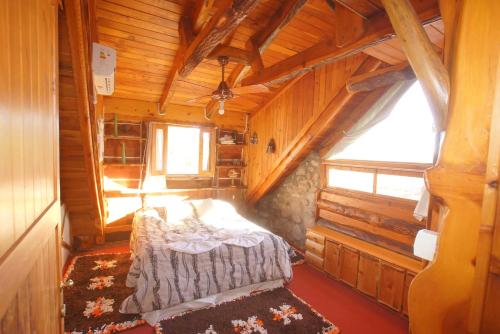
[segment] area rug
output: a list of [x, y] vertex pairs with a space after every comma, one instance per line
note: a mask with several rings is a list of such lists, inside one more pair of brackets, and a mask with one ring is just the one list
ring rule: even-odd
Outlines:
[[[266, 291], [209, 308], [195, 311], [163, 321], [156, 325], [156, 332], [162, 334], [209, 334], [238, 333], [242, 334], [287, 333], [306, 333], [335, 334], [339, 332], [336, 327], [295, 296], [286, 287], [270, 291]], [[131, 263], [129, 253], [110, 253], [78, 256], [72, 260], [64, 276], [65, 281], [72, 279], [73, 285], [64, 288], [64, 301], [66, 305], [65, 332], [75, 334], [111, 334], [135, 327], [145, 323], [138, 315], [122, 314], [118, 312], [121, 302], [134, 290], [125, 286], [126, 277]], [[290, 254], [292, 262], [299, 263], [303, 260], [301, 252]]]

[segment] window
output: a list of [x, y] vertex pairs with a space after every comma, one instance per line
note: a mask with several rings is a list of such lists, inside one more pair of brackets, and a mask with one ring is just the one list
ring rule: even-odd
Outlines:
[[358, 191], [368, 193], [412, 200], [418, 200], [424, 187], [423, 172], [432, 165], [436, 139], [431, 112], [419, 83], [417, 81], [401, 95], [388, 116], [355, 138], [347, 138], [324, 161], [327, 187]]
[[212, 131], [204, 128], [172, 125], [156, 124], [153, 127], [153, 136], [152, 163], [153, 169], [151, 174], [156, 175], [179, 176], [187, 175], [210, 175], [212, 171], [211, 155], [212, 139]]
[[338, 188], [363, 192], [412, 200], [418, 200], [424, 186], [423, 171], [432, 165], [422, 164], [417, 164], [362, 161], [360, 161], [339, 160], [337, 161], [325, 161], [327, 176], [327, 186], [333, 188]]

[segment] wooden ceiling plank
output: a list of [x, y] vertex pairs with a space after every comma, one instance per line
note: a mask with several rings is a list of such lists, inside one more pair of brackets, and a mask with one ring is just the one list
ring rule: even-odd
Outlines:
[[[319, 66], [324, 65], [351, 56], [360, 52], [367, 48], [378, 44], [395, 37], [395, 33], [389, 20], [386, 15], [378, 15], [366, 22], [366, 28], [365, 32], [361, 38], [340, 48], [335, 45], [335, 41], [329, 40], [321, 42], [300, 53], [248, 77], [242, 80], [242, 85], [278, 83], [286, 81], [302, 73], [308, 72]], [[419, 18], [423, 24], [430, 23], [440, 18], [439, 8], [433, 3], [430, 7], [419, 10], [418, 14]]]
[[[176, 59], [168, 77], [160, 102], [160, 112], [163, 112], [174, 94], [176, 83], [178, 79], [187, 77], [213, 50], [220, 43], [235, 30], [257, 4], [259, 0], [244, 0], [234, 3], [228, 0], [218, 2], [217, 11], [203, 27], [203, 28], [189, 45], [185, 46], [181, 46], [176, 55]], [[182, 30], [182, 24], [178, 27]]]
[[220, 56], [225, 56], [229, 57], [229, 61], [240, 64], [249, 65], [251, 60], [252, 55], [249, 51], [227, 45], [219, 45], [209, 54], [208, 59], [216, 59]]
[[364, 34], [365, 28], [365, 18], [358, 16], [348, 9], [342, 6], [337, 6], [335, 12], [335, 17], [336, 27], [335, 31], [336, 45], [338, 47], [344, 47], [346, 44], [351, 43], [357, 40]]
[[410, 65], [406, 62], [404, 63], [387, 67], [374, 71], [354, 76], [349, 79], [346, 84], [346, 88], [350, 93], [370, 91], [383, 87], [385, 87], [396, 83], [402, 81], [415, 79], [415, 75]]
[[193, 30], [195, 34], [199, 33], [203, 27], [203, 26], [207, 21], [211, 10], [214, 5], [215, 0], [195, 0], [192, 6], [193, 10], [191, 14], [191, 18], [192, 22]]

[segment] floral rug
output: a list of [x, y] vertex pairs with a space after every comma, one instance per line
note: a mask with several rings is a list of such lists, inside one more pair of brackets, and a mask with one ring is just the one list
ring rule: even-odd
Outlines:
[[[215, 334], [236, 333], [243, 334], [302, 333], [335, 334], [340, 333], [338, 329], [285, 288], [281, 288], [242, 298], [209, 308], [195, 311], [163, 321], [155, 326], [158, 334]], [[129, 253], [116, 253], [79, 256], [75, 257], [69, 266], [64, 278], [73, 280], [74, 284], [64, 288], [64, 301], [66, 305], [65, 328], [66, 333], [79, 334], [109, 334], [118, 332], [144, 324], [139, 315], [120, 314], [118, 310], [121, 303], [134, 290], [125, 286], [126, 277], [131, 263]], [[293, 265], [303, 262], [303, 255], [296, 251], [290, 254]]]

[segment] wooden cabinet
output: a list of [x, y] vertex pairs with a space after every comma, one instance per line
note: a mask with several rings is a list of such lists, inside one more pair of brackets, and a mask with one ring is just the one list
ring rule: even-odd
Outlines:
[[340, 272], [340, 254], [341, 244], [331, 241], [326, 241], [325, 250], [324, 270], [329, 274], [336, 278], [339, 278]]
[[357, 289], [366, 294], [372, 297], [376, 297], [377, 295], [379, 278], [380, 274], [380, 264], [379, 259], [373, 256], [367, 254], [361, 253], [359, 259], [358, 274]]
[[340, 279], [344, 282], [353, 287], [356, 287], [357, 282], [359, 257], [359, 251], [343, 246], [340, 252]]
[[404, 287], [403, 296], [403, 310], [402, 310], [404, 314], [408, 315], [408, 293], [410, 285], [416, 274], [411, 272], [407, 272], [406, 274]]
[[317, 268], [322, 268], [326, 273], [371, 297], [383, 304], [397, 311], [407, 314], [407, 300], [408, 290], [412, 279], [421, 268], [420, 261], [346, 235], [329, 229], [317, 226], [309, 229], [306, 234], [306, 261]]
[[380, 303], [384, 304], [398, 311], [402, 310], [403, 294], [404, 287], [405, 281], [405, 270], [399, 267], [386, 263], [382, 262], [380, 269], [380, 280], [379, 291], [377, 299]]

